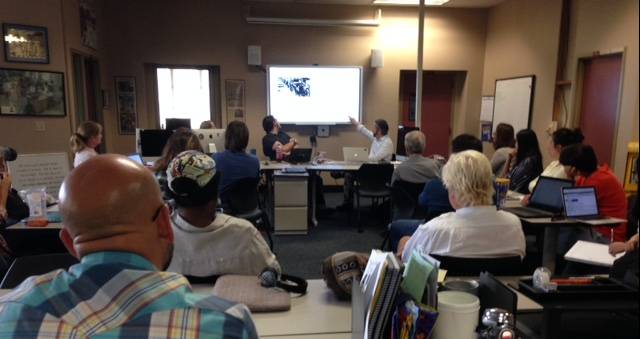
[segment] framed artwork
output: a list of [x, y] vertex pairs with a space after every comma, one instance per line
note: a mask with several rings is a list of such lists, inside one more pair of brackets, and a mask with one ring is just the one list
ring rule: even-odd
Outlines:
[[64, 73], [58, 72], [41, 71], [0, 68], [0, 115], [25, 116], [66, 116], [66, 111], [65, 94]]
[[639, 142], [630, 142], [628, 145], [628, 152], [626, 165], [624, 185], [624, 190], [629, 193], [634, 193], [638, 191], [638, 168], [637, 164], [639, 153]]
[[79, 8], [80, 12], [80, 24], [81, 40], [83, 45], [89, 47], [93, 49], [97, 49], [97, 31], [96, 16], [94, 8], [94, 0], [80, 0]]
[[119, 134], [124, 135], [130, 135], [135, 134], [137, 123], [136, 86], [134, 77], [123, 77], [115, 77], [115, 89], [116, 103], [118, 118]]
[[235, 120], [244, 121], [245, 119], [245, 81], [236, 79], [226, 79], [225, 82], [225, 94], [226, 98], [227, 118], [228, 122]]
[[36, 63], [49, 64], [48, 39], [48, 33], [46, 27], [31, 26], [5, 23], [3, 26], [4, 48], [5, 59], [7, 62]]

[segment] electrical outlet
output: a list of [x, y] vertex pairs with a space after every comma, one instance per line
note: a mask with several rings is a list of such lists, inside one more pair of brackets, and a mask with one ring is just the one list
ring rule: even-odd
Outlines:
[[45, 131], [46, 130], [46, 126], [44, 121], [36, 121], [35, 124], [35, 130], [41, 132]]

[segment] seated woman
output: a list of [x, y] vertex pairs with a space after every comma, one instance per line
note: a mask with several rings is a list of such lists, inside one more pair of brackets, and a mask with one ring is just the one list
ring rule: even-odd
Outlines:
[[70, 147], [74, 155], [74, 161], [73, 166], [77, 167], [83, 162], [99, 154], [95, 151], [95, 148], [102, 143], [102, 126], [96, 122], [90, 121], [85, 121], [78, 126], [76, 132], [70, 138]]
[[525, 129], [518, 132], [516, 137], [517, 143], [515, 154], [511, 156], [508, 162], [507, 169], [509, 168], [510, 190], [525, 194], [531, 193], [528, 188], [530, 182], [539, 176], [542, 172], [542, 158], [537, 137], [534, 131], [530, 129]]
[[234, 183], [239, 179], [250, 178], [254, 178], [258, 181], [260, 168], [259, 160], [253, 155], [246, 153], [246, 148], [249, 141], [249, 130], [244, 122], [238, 121], [233, 121], [229, 123], [225, 132], [225, 151], [220, 153], [215, 153], [213, 157], [216, 163], [216, 168], [221, 174], [219, 190], [221, 195]]
[[[565, 147], [575, 144], [582, 143], [584, 137], [580, 129], [576, 129], [560, 128], [552, 133], [548, 145], [548, 153], [554, 160], [544, 170], [540, 176], [551, 177], [561, 179], [568, 179], [564, 168], [557, 159], [559, 158], [560, 154]], [[538, 181], [539, 177], [530, 182], [528, 188], [531, 193]]]
[[514, 129], [512, 125], [504, 123], [499, 123], [493, 136], [493, 146], [495, 151], [491, 159], [492, 170], [495, 176], [500, 176], [504, 174], [505, 170], [510, 154], [514, 151], [515, 143]]
[[171, 197], [175, 200], [176, 208], [172, 214], [171, 219], [175, 239], [173, 257], [167, 271], [177, 272], [188, 276], [205, 277], [227, 274], [258, 275], [268, 266], [280, 272], [280, 266], [261, 234], [252, 224], [247, 221], [216, 212], [218, 195], [218, 188], [220, 175], [217, 171], [215, 161], [206, 154], [196, 151], [185, 151], [172, 160], [167, 169], [167, 181]]
[[163, 199], [166, 201], [170, 200], [169, 190], [167, 186], [166, 173], [169, 162], [180, 153], [187, 150], [194, 150], [203, 152], [202, 147], [196, 135], [189, 129], [182, 127], [184, 128], [177, 128], [168, 140], [163, 149], [161, 157], [155, 161], [152, 167], [152, 170], [155, 174], [163, 194]]
[[[560, 155], [559, 162], [563, 165], [568, 177], [575, 180], [576, 186], [591, 186], [595, 187], [597, 196], [597, 201], [600, 213], [605, 216], [613, 217], [623, 219], [627, 219], [627, 200], [622, 185], [613, 172], [609, 169], [607, 165], [598, 166], [598, 161], [592, 146], [580, 144], [575, 144], [565, 148]], [[612, 232], [611, 227], [605, 226], [593, 228], [597, 233], [591, 234], [592, 239], [587, 238], [565, 239], [564, 243], [568, 246], [567, 251], [575, 242], [575, 240], [590, 240], [608, 244], [613, 241], [625, 241], [627, 233], [627, 224], [625, 223], [613, 229], [613, 239], [611, 239]], [[560, 243], [563, 243], [563, 234], [561, 233]], [[592, 228], [583, 230], [591, 232]]]
[[494, 258], [516, 256], [525, 257], [525, 239], [519, 218], [512, 214], [497, 210], [492, 198], [494, 193], [492, 169], [489, 160], [481, 153], [471, 150], [453, 154], [443, 168], [443, 182], [449, 193], [449, 200], [456, 211], [444, 214], [420, 226], [412, 236], [401, 239], [398, 249], [406, 263], [415, 249], [428, 254], [467, 258]]

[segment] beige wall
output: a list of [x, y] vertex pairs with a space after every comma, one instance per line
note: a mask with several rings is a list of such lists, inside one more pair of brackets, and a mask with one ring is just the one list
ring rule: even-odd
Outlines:
[[[0, 57], [0, 67], [64, 72], [66, 91], [66, 117], [0, 117], [0, 145], [10, 145], [22, 153], [69, 152], [68, 140], [74, 123], [75, 101], [72, 88], [72, 63], [70, 51], [73, 50], [89, 56], [99, 56], [98, 52], [82, 45], [80, 38], [79, 0], [3, 0], [0, 4], [0, 22], [42, 26], [48, 28], [48, 36], [50, 64], [5, 63], [4, 56]], [[99, 28], [101, 23], [101, 1], [95, 0]], [[46, 131], [36, 131], [35, 123], [44, 123]]]
[[536, 81], [531, 120], [531, 127], [537, 133], [546, 163], [550, 161], [546, 148], [547, 137], [545, 132], [552, 119], [553, 103], [557, 57], [557, 51], [560, 27], [561, 1], [551, 0], [508, 0], [493, 8], [489, 12], [487, 24], [487, 36], [484, 67], [484, 75], [482, 91], [482, 95], [494, 95], [495, 79], [529, 75], [536, 75]]
[[[110, 80], [115, 75], [134, 75], [138, 84], [138, 109], [142, 128], [154, 127], [153, 98], [145, 96], [151, 83], [145, 81], [144, 63], [175, 64], [212, 64], [221, 66], [221, 79], [246, 79], [247, 109], [247, 122], [251, 133], [250, 148], [256, 148], [261, 156], [260, 141], [263, 135], [261, 122], [266, 110], [265, 73], [249, 68], [246, 63], [246, 47], [253, 44], [262, 46], [263, 64], [298, 64], [355, 65], [364, 67], [364, 122], [370, 126], [376, 117], [388, 119], [394, 140], [398, 117], [399, 74], [401, 69], [415, 69], [417, 44], [417, 13], [411, 9], [383, 8], [382, 25], [377, 28], [276, 26], [266, 25], [249, 25], [244, 21], [242, 4], [237, 1], [120, 1], [107, 1], [105, 9], [107, 17], [113, 24], [108, 31], [107, 42]], [[426, 22], [425, 69], [467, 71], [467, 78], [454, 114], [454, 133], [476, 129], [479, 114], [485, 35], [486, 10], [464, 10], [439, 9], [428, 11]], [[264, 15], [271, 11], [289, 11], [295, 16], [373, 18], [372, 7], [345, 6], [347, 7], [288, 5], [279, 7], [263, 6], [259, 14]], [[349, 127], [332, 127], [332, 137], [319, 139], [319, 149], [329, 151], [329, 156], [340, 159], [343, 145], [367, 145], [367, 141]], [[134, 138], [127, 136], [116, 136], [111, 151], [126, 153], [134, 150]], [[383, 48], [385, 67], [375, 70], [368, 67], [371, 48]], [[311, 131], [310, 127], [287, 128], [305, 146]]]
[[620, 0], [612, 1], [590, 0], [573, 0], [570, 33], [570, 38], [566, 71], [566, 79], [571, 80], [573, 85], [566, 94], [569, 115], [567, 121], [572, 122], [576, 114], [574, 107], [577, 94], [575, 90], [576, 86], [578, 63], [578, 58], [590, 56], [595, 52], [606, 53], [613, 50], [625, 50], [621, 99], [619, 109], [617, 136], [615, 147], [613, 168], [620, 179], [624, 176], [628, 142], [638, 140], [638, 83], [639, 79], [638, 68], [639, 52], [638, 48], [639, 30], [639, 8], [637, 0]]

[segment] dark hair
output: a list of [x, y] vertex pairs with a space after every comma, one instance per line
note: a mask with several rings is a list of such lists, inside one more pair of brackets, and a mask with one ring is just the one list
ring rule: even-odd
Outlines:
[[542, 155], [540, 150], [538, 141], [536, 133], [530, 129], [523, 129], [518, 132], [516, 136], [517, 142], [517, 146], [516, 163], [519, 163], [525, 159], [529, 157], [535, 157], [538, 161], [541, 167], [542, 165]]
[[217, 172], [204, 187], [200, 187], [197, 182], [192, 179], [185, 177], [180, 177], [175, 179], [171, 182], [171, 186], [168, 191], [170, 196], [175, 202], [178, 207], [197, 207], [202, 206], [214, 200], [217, 201], [218, 197], [218, 189], [220, 176], [220, 172]]
[[238, 153], [244, 152], [248, 144], [249, 140], [249, 130], [245, 123], [241, 121], [233, 121], [229, 123], [225, 132], [225, 149], [229, 150], [233, 152]]
[[573, 144], [580, 143], [584, 140], [584, 136], [579, 128], [573, 129], [561, 128], [553, 132], [552, 136], [553, 146], [560, 146], [563, 148]]
[[198, 138], [189, 128], [182, 127], [175, 130], [165, 145], [161, 156], [154, 164], [153, 168], [154, 172], [162, 171], [166, 170], [171, 160], [180, 153], [187, 150], [196, 150], [202, 152], [204, 152]]
[[468, 134], [461, 134], [457, 136], [452, 140], [452, 152], [457, 153], [468, 150], [474, 150], [483, 153], [483, 146], [481, 141], [476, 137], [472, 135]]
[[495, 134], [495, 138], [493, 142], [495, 149], [506, 147], [515, 147], [514, 129], [512, 125], [504, 123], [499, 123], [496, 128]]
[[579, 171], [588, 174], [590, 174], [596, 171], [598, 166], [598, 161], [594, 149], [590, 145], [574, 144], [564, 148], [561, 153], [559, 159], [560, 164], [574, 167]]
[[276, 120], [273, 116], [269, 115], [263, 118], [262, 125], [266, 133], [269, 133], [273, 130], [274, 124]]
[[374, 122], [378, 127], [381, 131], [383, 135], [387, 135], [388, 134], [389, 126], [386, 120], [382, 119], [376, 119]]

